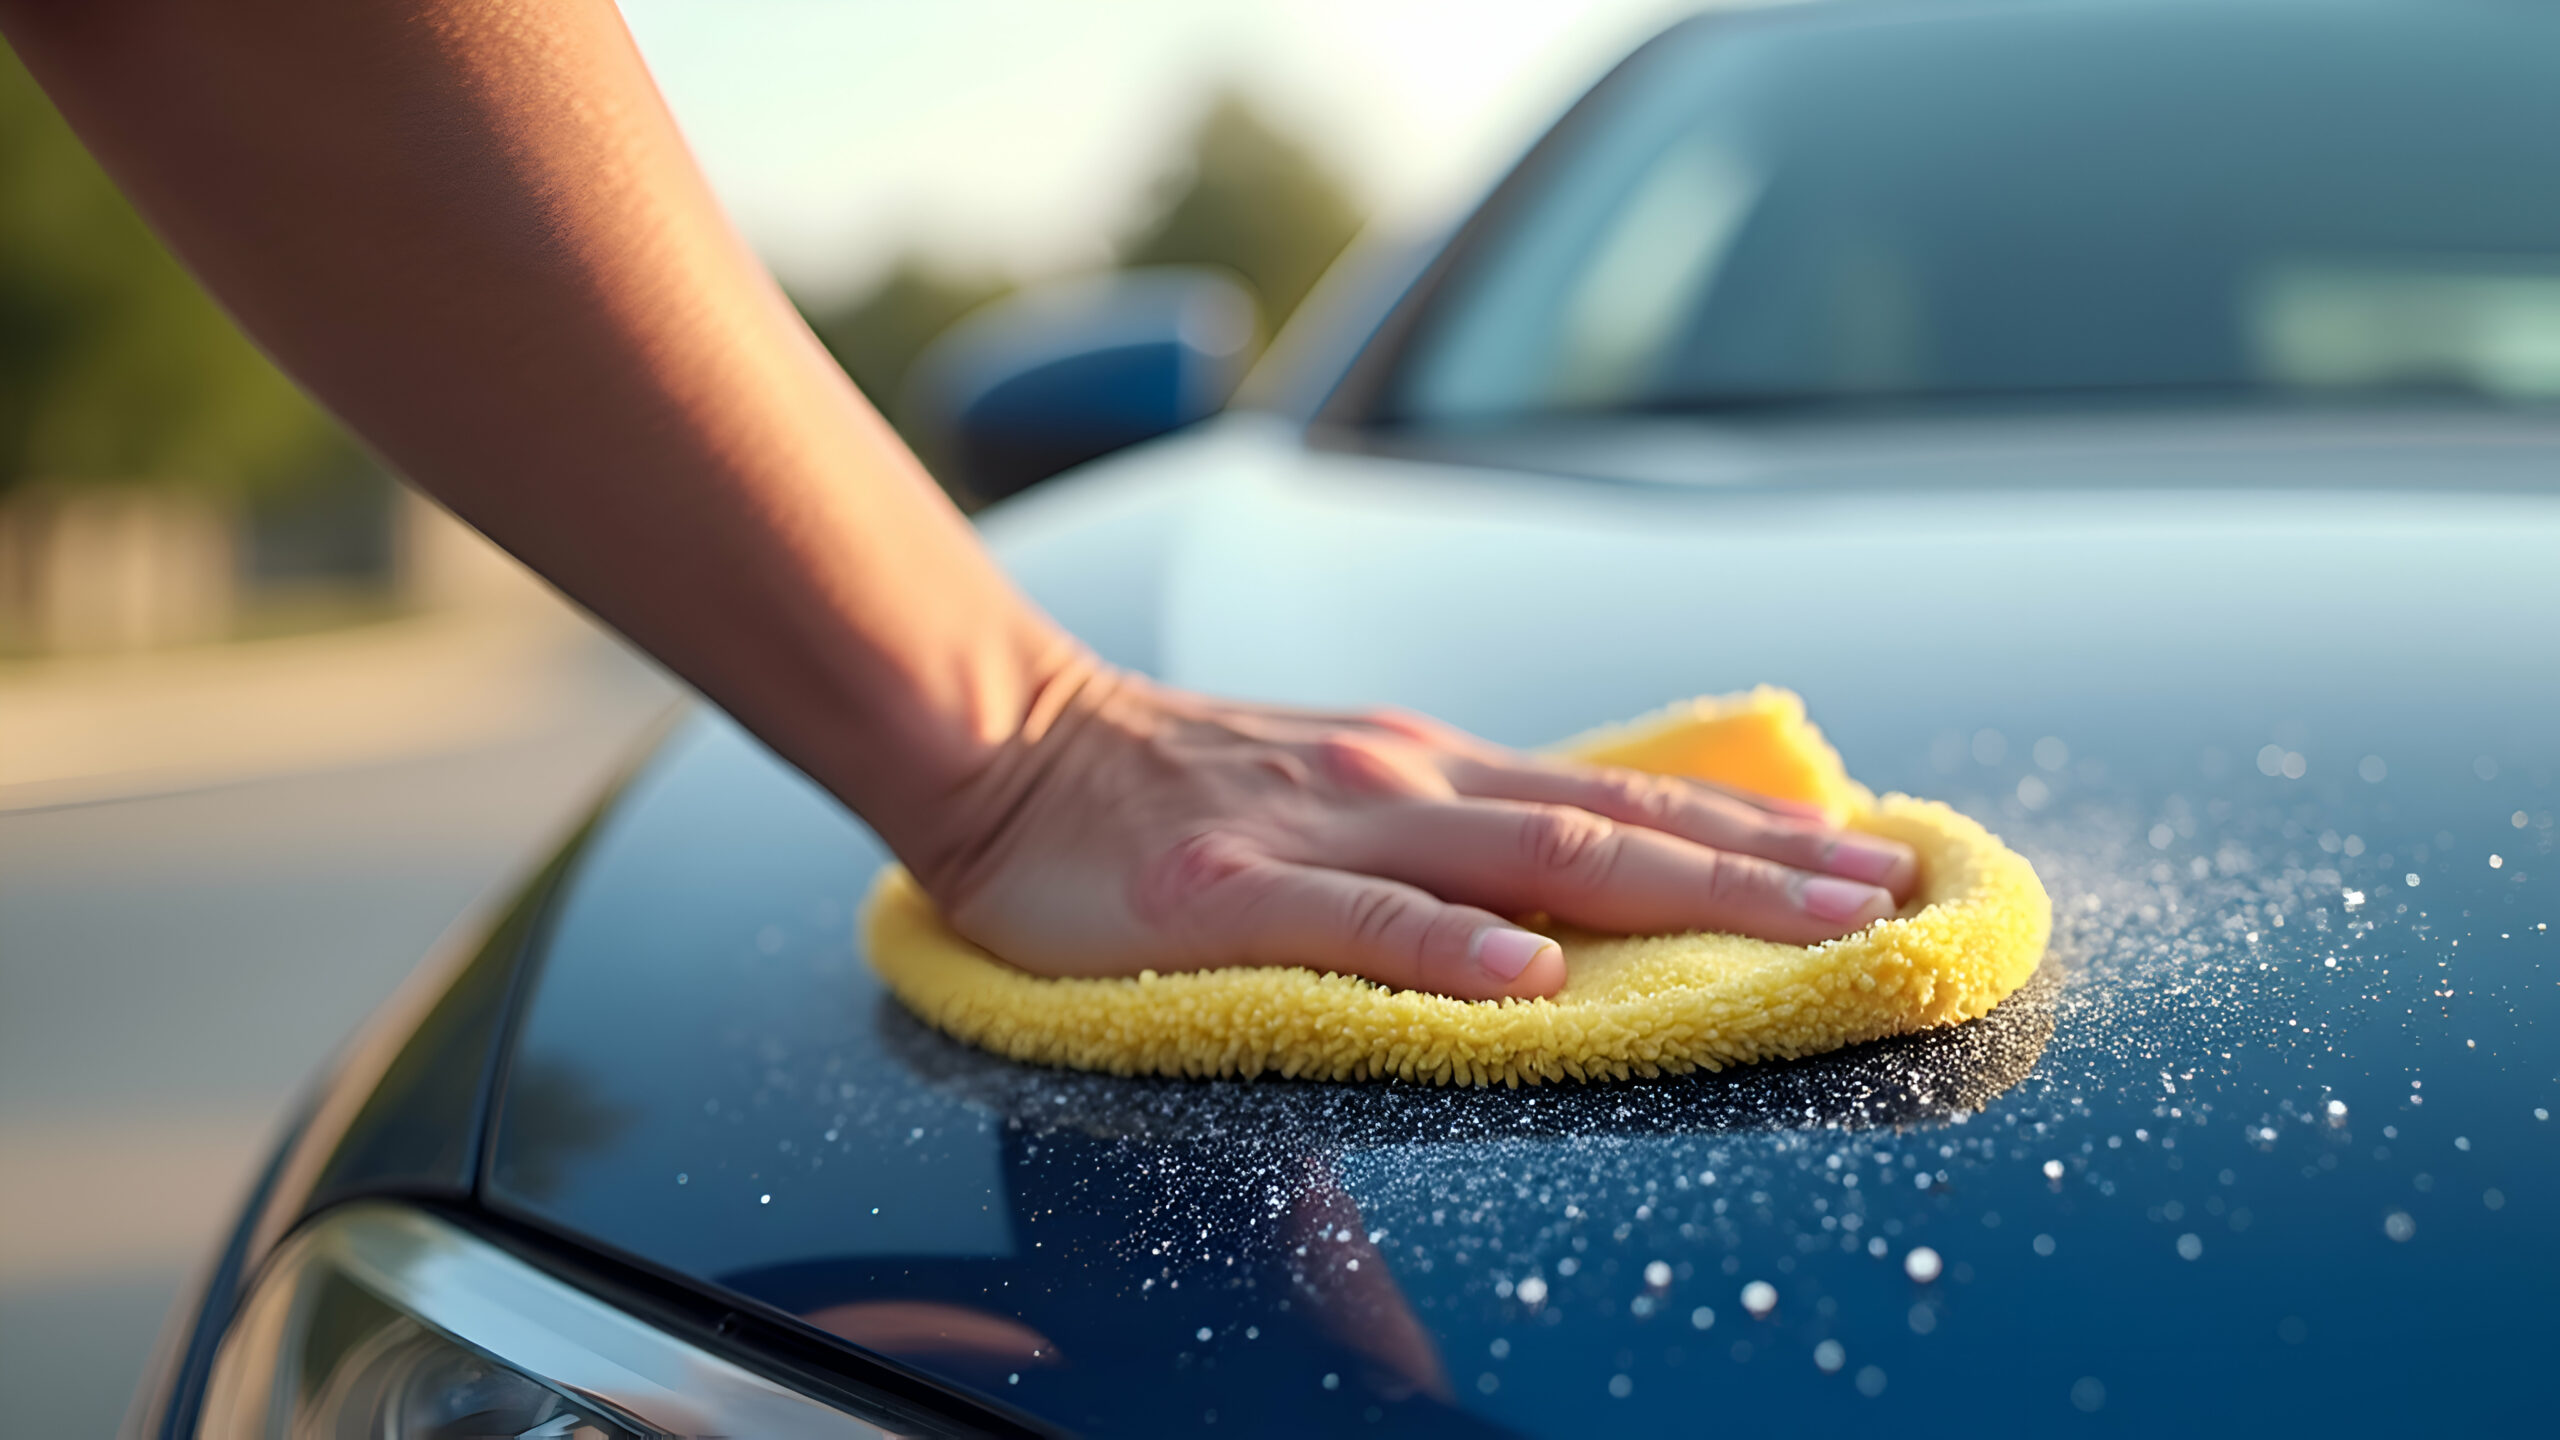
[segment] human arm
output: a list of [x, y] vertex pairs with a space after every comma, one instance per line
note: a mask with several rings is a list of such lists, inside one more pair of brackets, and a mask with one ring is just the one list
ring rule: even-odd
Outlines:
[[1539, 911], [1618, 930], [1713, 926], [1810, 941], [1884, 914], [1911, 879], [1908, 852], [1703, 790], [1569, 770], [1404, 718], [1302, 716], [1189, 696], [1102, 668], [1006, 583], [961, 517], [817, 344], [721, 214], [606, 0], [234, 0], [4, 0], [10, 40], [145, 213], [259, 342], [395, 466], [694, 684], [871, 822], [967, 935], [1024, 967], [1064, 974], [1294, 960], [1470, 996], [1550, 994], [1563, 978], [1557, 954], [1501, 916]]

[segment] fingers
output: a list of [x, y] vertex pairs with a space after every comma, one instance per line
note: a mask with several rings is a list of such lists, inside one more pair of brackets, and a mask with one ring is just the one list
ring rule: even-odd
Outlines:
[[1908, 898], [1918, 879], [1917, 855], [1906, 845], [1880, 837], [1836, 829], [1811, 816], [1774, 813], [1735, 794], [1677, 778], [1611, 768], [1564, 768], [1525, 763], [1517, 765], [1468, 764], [1451, 777], [1460, 792], [1486, 798], [1574, 807], [1622, 824], [1658, 831], [1727, 853], [1759, 857], [1798, 870], [1837, 876], [1887, 890], [1898, 902]]
[[[1176, 936], [1184, 949], [1209, 963], [1295, 965], [1352, 973], [1395, 987], [1430, 991], [1463, 999], [1531, 998], [1555, 994], [1566, 978], [1560, 946], [1486, 911], [1445, 901], [1407, 883], [1267, 858], [1217, 837], [1202, 837], [1167, 858], [1162, 882], [1151, 886], [1141, 908]], [[1182, 853], [1191, 850], [1215, 850], [1204, 858]]]
[[1703, 791], [1749, 807], [1753, 810], [1821, 825], [1826, 823], [1826, 811], [1820, 804], [1759, 793], [1714, 782], [1664, 776], [1695, 787]]
[[1760, 857], [1718, 850], [1658, 829], [1621, 823], [1573, 806], [1480, 800], [1378, 807], [1347, 825], [1328, 853], [1335, 862], [1404, 881], [1448, 899], [1508, 913], [1542, 911], [1584, 927], [1627, 933], [1718, 930], [1802, 945], [1837, 938], [1895, 913], [1896, 900], [1880, 886], [1780, 865]]

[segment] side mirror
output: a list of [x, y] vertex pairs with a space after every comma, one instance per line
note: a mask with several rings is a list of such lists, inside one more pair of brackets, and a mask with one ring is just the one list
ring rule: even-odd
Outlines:
[[1084, 461], [1198, 421], [1222, 408], [1251, 359], [1257, 326], [1254, 302], [1241, 285], [1216, 270], [1161, 266], [1032, 287], [969, 314], [918, 356], [901, 409], [927, 460], [976, 501], [993, 502]]

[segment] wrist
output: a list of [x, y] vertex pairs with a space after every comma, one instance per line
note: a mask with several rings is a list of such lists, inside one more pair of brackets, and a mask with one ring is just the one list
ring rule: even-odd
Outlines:
[[954, 847], [969, 821], [1031, 756], [1048, 752], [1049, 742], [1098, 691], [1111, 689], [1110, 670], [1073, 638], [1033, 610], [931, 668], [867, 690], [864, 722], [837, 727], [827, 762], [812, 775], [860, 813], [895, 854], [919, 872], [933, 867], [933, 856]]

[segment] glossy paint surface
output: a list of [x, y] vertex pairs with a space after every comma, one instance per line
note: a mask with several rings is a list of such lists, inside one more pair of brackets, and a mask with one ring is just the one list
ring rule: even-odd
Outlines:
[[1276, 429], [1240, 420], [1025, 498], [987, 526], [1023, 582], [1109, 654], [1184, 683], [1292, 701], [1412, 704], [1511, 743], [1537, 743], [1686, 694], [1769, 681], [1798, 687], [1862, 780], [1951, 800], [2036, 861], [2060, 917], [2049, 971], [1988, 1022], [1803, 1063], [1649, 1084], [1512, 1092], [1124, 1081], [1011, 1067], [934, 1037], [883, 995], [859, 955], [857, 906], [883, 852], [850, 816], [715, 716], [687, 725], [600, 823], [577, 860], [516, 1038], [483, 1196], [502, 1210], [680, 1274], [1062, 1427], [1095, 1433], [1591, 1433], [1601, 1425], [1689, 1432], [1701, 1422], [1925, 1433], [2242, 1431], [2282, 1423], [2358, 1430], [2536, 1423], [2560, 1284], [2560, 893], [2551, 882], [2560, 746], [2560, 495], [2529, 485], [2431, 487], [2470, 451], [2408, 441], [2390, 472], [2319, 484], [2317, 447], [2271, 435], [2181, 445], [2149, 475], [2119, 432], [2078, 437], [2118, 461], [2107, 477], [2067, 484], [2069, 439], [2004, 449], [1998, 426], [1937, 434], [1973, 464], [1810, 484], [1786, 431], [1751, 432], [1717, 485], [1606, 482], [1307, 451]]

